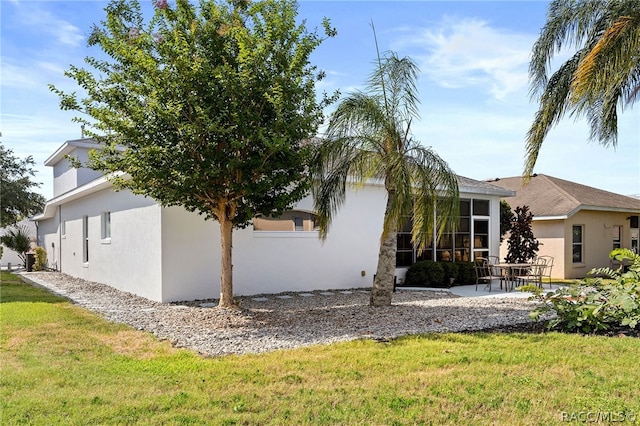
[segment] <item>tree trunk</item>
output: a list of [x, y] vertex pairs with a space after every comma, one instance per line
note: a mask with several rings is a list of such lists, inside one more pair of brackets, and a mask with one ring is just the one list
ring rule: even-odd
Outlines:
[[232, 238], [233, 224], [231, 220], [223, 214], [219, 218], [221, 233], [221, 270], [219, 307], [230, 308], [236, 308], [236, 307], [233, 297], [233, 276], [232, 271], [233, 267], [232, 260]]
[[[377, 269], [370, 298], [370, 305], [375, 307], [386, 306], [390, 306], [391, 304], [394, 282], [396, 258], [397, 246], [397, 233], [396, 224], [390, 226], [392, 229], [383, 230], [379, 254]], [[390, 212], [390, 208], [393, 201], [394, 193], [389, 191], [385, 214], [385, 221]]]

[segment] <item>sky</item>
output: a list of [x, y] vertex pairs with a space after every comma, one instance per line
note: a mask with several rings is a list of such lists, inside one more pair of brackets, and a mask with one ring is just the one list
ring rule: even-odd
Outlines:
[[[547, 1], [303, 1], [299, 2], [298, 14], [310, 29], [321, 28], [322, 17], [328, 17], [338, 33], [335, 38], [327, 39], [312, 53], [311, 62], [326, 73], [326, 77], [317, 87], [318, 91], [349, 93], [363, 89], [377, 54], [371, 24], [375, 27], [380, 50], [410, 57], [419, 65], [420, 120], [413, 123], [413, 137], [437, 152], [457, 174], [479, 180], [518, 176], [524, 169], [525, 137], [539, 105], [529, 95], [528, 67], [532, 47], [546, 21]], [[63, 74], [71, 65], [84, 66], [84, 57], [101, 55], [97, 47], [88, 48], [86, 41], [91, 27], [104, 19], [106, 1], [52, 1], [0, 0], [0, 128], [2, 144], [21, 158], [32, 156], [36, 163], [36, 181], [43, 183], [39, 190], [47, 199], [53, 196], [53, 171], [43, 163], [64, 141], [81, 138], [80, 125], [71, 121], [76, 113], [60, 110], [58, 97], [48, 89], [48, 83], [66, 91], [76, 91], [75, 83]], [[619, 115], [618, 148], [607, 148], [588, 140], [589, 130], [587, 123], [569, 116], [552, 129], [544, 143], [534, 171], [625, 195], [640, 194], [640, 107], [636, 105]], [[141, 0], [150, 17], [152, 12], [152, 0]], [[566, 51], [557, 54], [558, 61], [569, 58]]]

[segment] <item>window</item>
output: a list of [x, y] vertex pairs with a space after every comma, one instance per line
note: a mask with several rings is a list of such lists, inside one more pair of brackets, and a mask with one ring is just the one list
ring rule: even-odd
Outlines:
[[110, 212], [103, 212], [101, 216], [101, 237], [103, 240], [106, 239], [110, 239], [111, 237], [111, 221]]
[[89, 259], [89, 249], [88, 226], [88, 216], [83, 216], [82, 221], [83, 231], [82, 229], [83, 241], [83, 261], [84, 263], [88, 263]]
[[[437, 242], [431, 242], [421, 251], [416, 250], [411, 241], [411, 231], [412, 223], [411, 218], [407, 216], [404, 226], [398, 231], [397, 242], [396, 267], [407, 267], [418, 261], [425, 260], [450, 261], [450, 262], [471, 261], [471, 242], [472, 205], [474, 211], [479, 211], [483, 215], [489, 211], [489, 200], [476, 200], [462, 199], [459, 206], [460, 216], [458, 227], [455, 233], [445, 231]], [[482, 244], [486, 243], [488, 252], [488, 220], [484, 219], [486, 237], [481, 240]]]
[[60, 233], [62, 238], [66, 238], [66, 221], [62, 221], [60, 224]]
[[317, 231], [316, 218], [314, 214], [301, 211], [288, 211], [277, 217], [271, 217], [261, 216], [253, 218], [253, 225], [254, 231], [299, 231]]
[[614, 225], [613, 228], [613, 249], [617, 249], [622, 247], [621, 245], [621, 241], [622, 227], [618, 225]]
[[482, 216], [489, 216], [490, 214], [489, 208], [490, 204], [489, 200], [474, 199], [473, 202], [473, 215]]
[[489, 221], [484, 219], [480, 219], [478, 220], [474, 220], [473, 238], [474, 244], [474, 259], [481, 257], [487, 258], [489, 254]]
[[583, 263], [583, 225], [573, 225], [572, 232], [572, 263], [576, 264], [577, 263]]

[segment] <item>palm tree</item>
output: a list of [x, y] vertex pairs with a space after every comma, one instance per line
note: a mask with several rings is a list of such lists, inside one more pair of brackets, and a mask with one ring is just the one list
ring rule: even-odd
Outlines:
[[[526, 139], [526, 158], [524, 175], [528, 177], [532, 173], [543, 141], [550, 129], [569, 111], [575, 116], [586, 116], [591, 128], [590, 140], [596, 140], [605, 147], [617, 145], [617, 107], [621, 110], [631, 105], [640, 97], [640, 8], [637, 0], [582, 1], [570, 0], [554, 0], [548, 8], [548, 20], [534, 46], [529, 71], [531, 79], [531, 95], [540, 99], [540, 105]], [[547, 74], [549, 64], [553, 57], [566, 44], [577, 46], [577, 51], [549, 78]]]
[[411, 135], [411, 123], [418, 115], [416, 91], [417, 65], [407, 57], [401, 59], [392, 52], [381, 58], [378, 54], [377, 67], [368, 79], [368, 93], [354, 92], [340, 102], [330, 119], [325, 139], [318, 148], [312, 172], [314, 179], [312, 190], [321, 238], [325, 238], [333, 216], [345, 200], [346, 184], [361, 185], [372, 178], [384, 182], [387, 198], [377, 269], [370, 301], [371, 306], [387, 306], [391, 304], [397, 247], [397, 230], [404, 225], [408, 216], [412, 215], [412, 241], [419, 250], [427, 246], [435, 231], [439, 236], [446, 228], [452, 229], [457, 221], [459, 202], [457, 178], [445, 162], [432, 149], [421, 146]]

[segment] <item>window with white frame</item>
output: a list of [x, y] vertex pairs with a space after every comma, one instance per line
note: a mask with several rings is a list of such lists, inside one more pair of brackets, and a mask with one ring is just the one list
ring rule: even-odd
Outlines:
[[89, 259], [89, 248], [88, 225], [88, 216], [83, 216], [82, 221], [82, 226], [83, 248], [83, 261], [84, 263], [88, 263]]
[[445, 231], [438, 240], [432, 235], [432, 240], [423, 250], [419, 251], [414, 247], [411, 237], [412, 217], [406, 217], [405, 224], [397, 233], [396, 267], [407, 267], [420, 260], [467, 262], [478, 256], [486, 257], [489, 253], [490, 234], [489, 230], [490, 222], [490, 200], [482, 199], [461, 199], [459, 207], [459, 222], [456, 232]]
[[110, 239], [111, 237], [111, 216], [110, 212], [103, 212], [101, 216], [101, 237], [103, 240]]
[[572, 230], [572, 263], [576, 264], [579, 263], [583, 263], [584, 245], [583, 237], [584, 229], [583, 225], [573, 225]]
[[260, 216], [253, 219], [253, 223], [254, 231], [291, 231], [304, 232], [317, 231], [316, 220], [316, 216], [312, 213], [294, 210], [284, 212], [283, 214], [277, 217]]
[[62, 238], [66, 238], [66, 221], [61, 221], [60, 226], [60, 234]]

